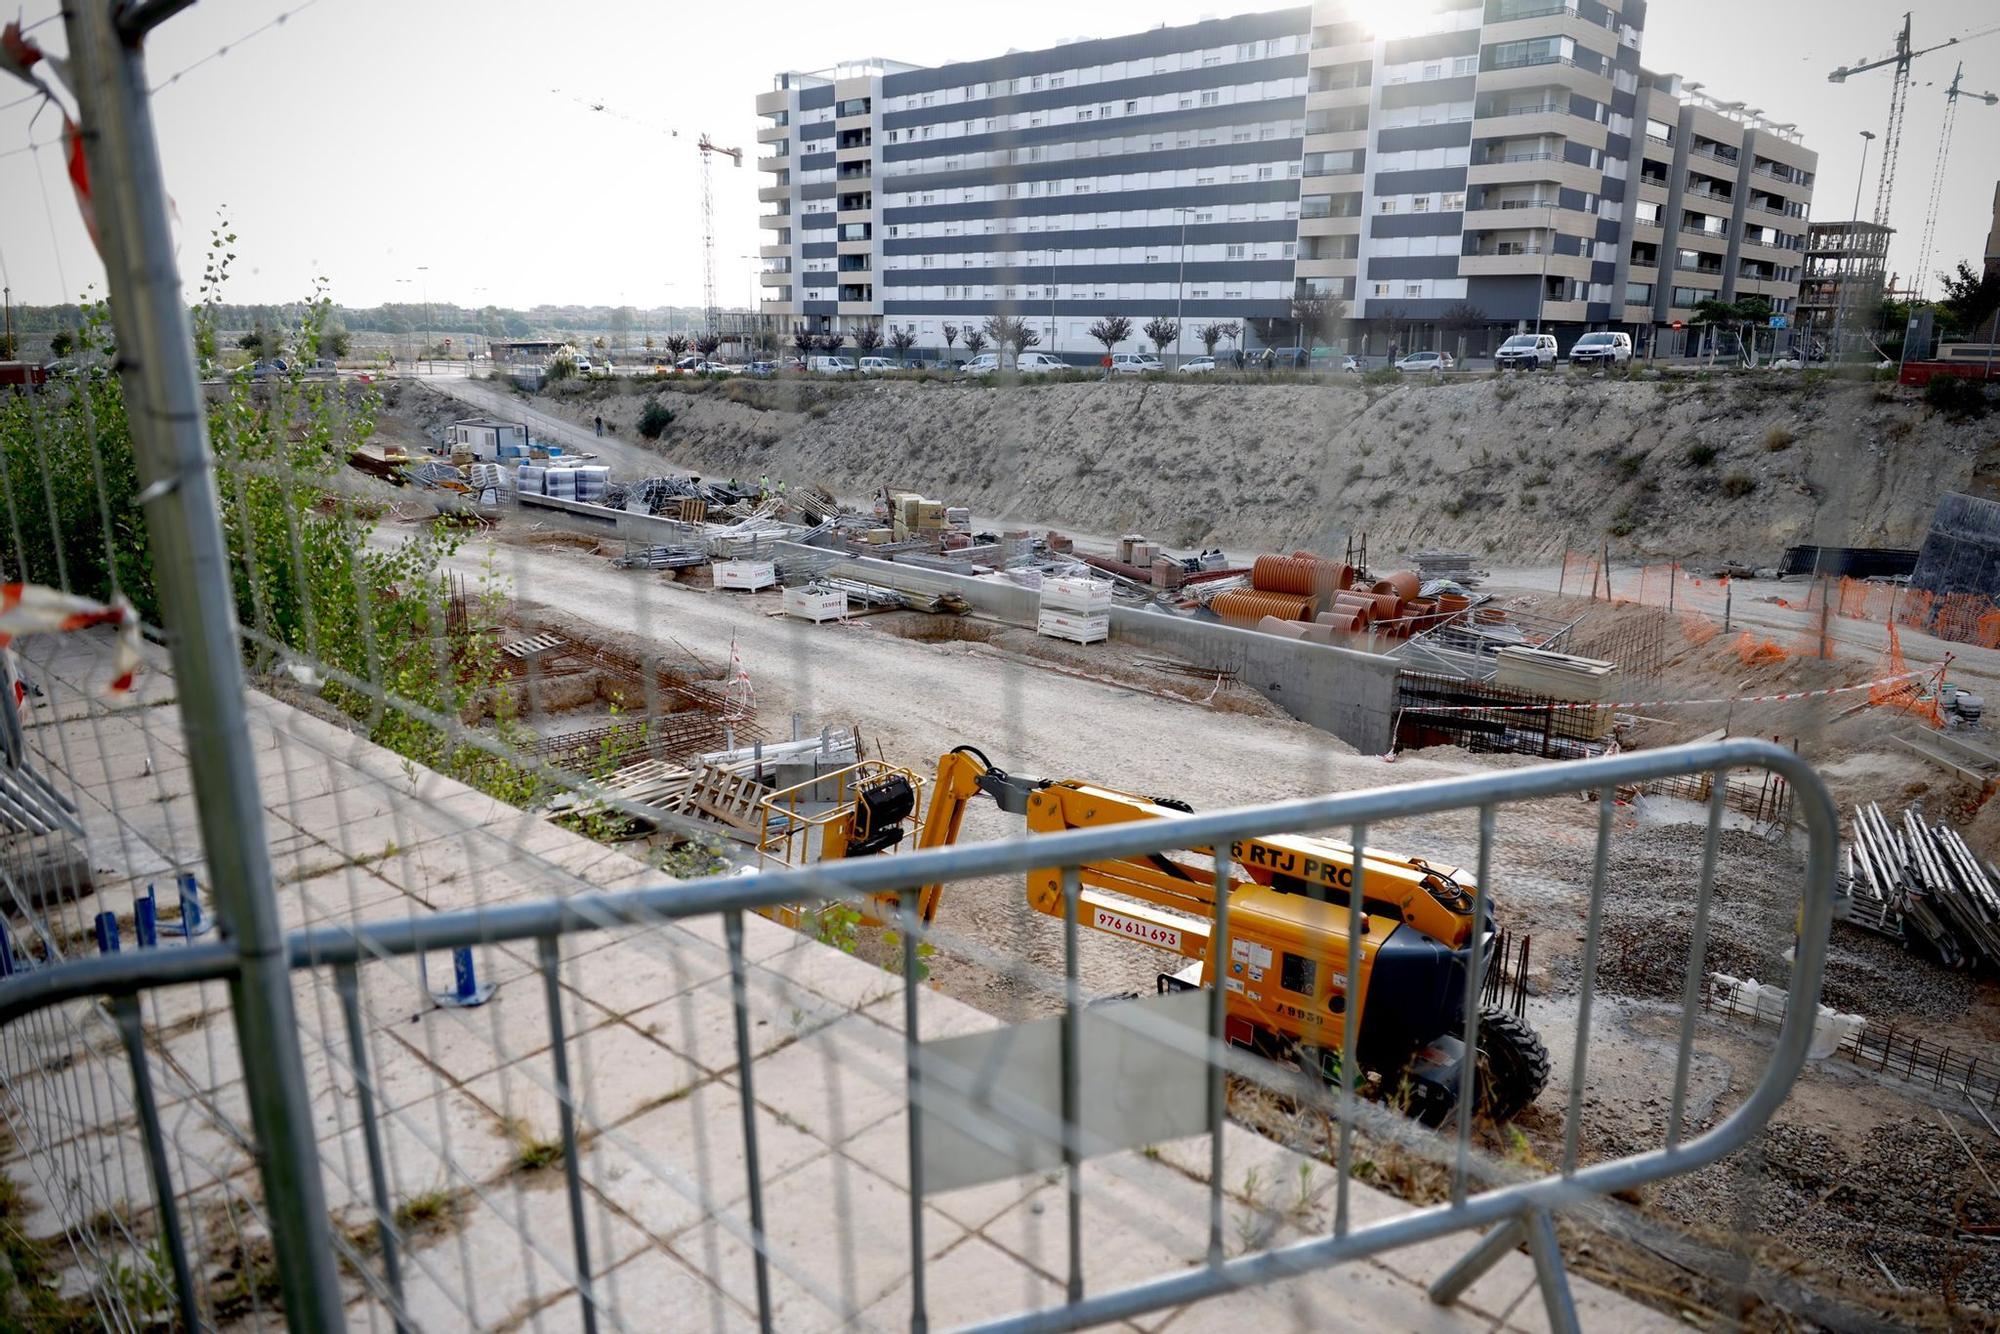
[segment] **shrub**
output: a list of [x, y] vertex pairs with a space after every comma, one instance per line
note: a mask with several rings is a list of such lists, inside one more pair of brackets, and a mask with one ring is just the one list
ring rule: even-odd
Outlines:
[[1794, 432], [1788, 427], [1782, 424], [1773, 424], [1765, 434], [1763, 444], [1766, 452], [1780, 452], [1790, 448], [1797, 438]]
[[1935, 410], [1947, 416], [1962, 418], [1982, 416], [1991, 409], [1991, 402], [1983, 386], [1967, 378], [1955, 375], [1939, 375], [1933, 377], [1925, 387], [1924, 395], [1926, 403]]
[[1728, 474], [1722, 479], [1721, 488], [1723, 495], [1732, 498], [1742, 498], [1754, 493], [1757, 485], [1755, 478], [1746, 472], [1736, 471]]
[[642, 437], [648, 440], [658, 440], [672, 422], [674, 415], [672, 410], [655, 397], [646, 400], [638, 419], [637, 430]]
[[1706, 467], [1714, 463], [1720, 453], [1720, 447], [1707, 442], [1696, 442], [1688, 446], [1685, 455], [1687, 464], [1692, 467]]
[[1364, 373], [1362, 380], [1364, 384], [1375, 385], [1391, 385], [1403, 383], [1404, 375], [1393, 367], [1382, 367]]

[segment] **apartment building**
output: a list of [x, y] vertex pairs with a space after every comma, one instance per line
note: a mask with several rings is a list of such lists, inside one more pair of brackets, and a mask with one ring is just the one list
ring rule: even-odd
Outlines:
[[848, 332], [865, 324], [914, 331], [925, 348], [941, 347], [944, 325], [974, 326], [1001, 310], [1031, 321], [1047, 350], [1084, 361], [1102, 353], [1086, 332], [1102, 316], [1179, 318], [1188, 335], [1205, 323], [1281, 320], [1288, 315], [1294, 285], [1307, 49], [1307, 11], [1301, 8], [1230, 18], [932, 68], [869, 61], [818, 74], [785, 74], [759, 100], [766, 202], [762, 313], [785, 324]]
[[1246, 348], [1296, 341], [1294, 298], [1317, 292], [1337, 299], [1349, 348], [1482, 350], [1518, 328], [1553, 327], [1565, 344], [1586, 328], [1670, 329], [1700, 301], [1762, 295], [1781, 313], [1794, 303], [1815, 159], [1789, 127], [1704, 96], [1699, 85], [1641, 68], [1644, 0], [1419, 0], [1399, 9], [1371, 0], [1318, 0], [1313, 4], [934, 68], [871, 61], [814, 74], [784, 73], [759, 101], [766, 203], [762, 313], [778, 324], [851, 331], [865, 323], [913, 331], [924, 348], [940, 347], [945, 324], [973, 325], [999, 310], [1030, 319], [1048, 348], [1082, 361], [1099, 353], [1086, 330], [1103, 315], [1180, 318], [1183, 349], [1202, 323], [1237, 323]]

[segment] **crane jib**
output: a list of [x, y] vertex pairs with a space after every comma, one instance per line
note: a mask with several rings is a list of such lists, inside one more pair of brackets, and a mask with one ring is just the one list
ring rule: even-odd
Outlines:
[[1262, 869], [1335, 888], [1351, 889], [1353, 881], [1352, 863], [1332, 861], [1303, 854], [1283, 847], [1257, 842], [1238, 842], [1231, 844], [1231, 857], [1237, 864], [1252, 868]]

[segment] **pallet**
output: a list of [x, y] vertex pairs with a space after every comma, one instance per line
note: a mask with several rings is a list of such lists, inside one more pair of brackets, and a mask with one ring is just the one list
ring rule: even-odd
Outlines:
[[758, 808], [766, 789], [749, 775], [734, 768], [705, 765], [694, 774], [691, 782], [680, 798], [682, 810], [690, 806], [718, 821], [747, 832], [756, 832], [760, 823]]

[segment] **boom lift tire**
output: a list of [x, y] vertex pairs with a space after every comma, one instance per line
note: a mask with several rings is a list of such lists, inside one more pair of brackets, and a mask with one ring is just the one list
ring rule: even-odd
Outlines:
[[1548, 1051], [1533, 1029], [1523, 1020], [1507, 1012], [1483, 1008], [1479, 1022], [1480, 1060], [1477, 1083], [1478, 1110], [1496, 1121], [1510, 1120], [1534, 1101], [1547, 1085], [1551, 1066]]

